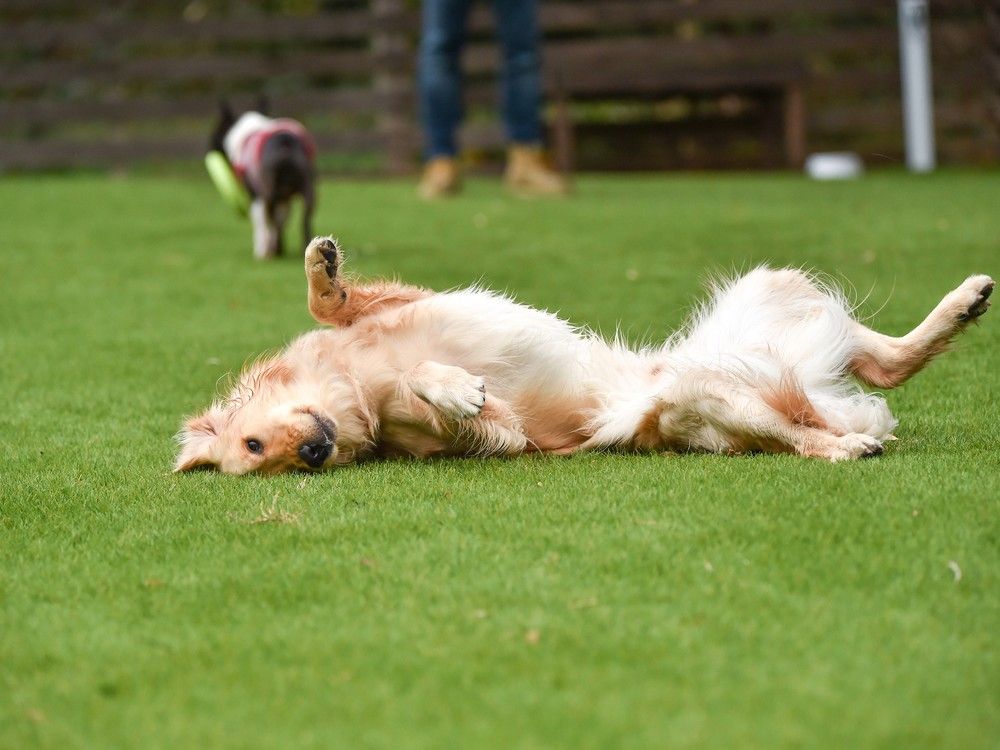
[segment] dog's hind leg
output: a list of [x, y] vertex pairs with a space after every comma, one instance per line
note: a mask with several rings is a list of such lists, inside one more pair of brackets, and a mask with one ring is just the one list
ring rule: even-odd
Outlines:
[[271, 227], [273, 232], [273, 239], [274, 255], [279, 256], [283, 255], [284, 249], [284, 230], [290, 211], [291, 206], [289, 201], [271, 205], [269, 214]]
[[701, 450], [719, 453], [742, 453], [750, 451], [789, 453], [835, 461], [854, 459], [881, 454], [883, 445], [876, 437], [859, 433], [839, 433], [830, 427], [798, 386], [791, 382], [764, 387], [738, 383], [727, 376], [706, 371], [696, 371], [683, 378], [658, 397], [658, 403], [639, 422], [632, 440], [634, 446], [643, 449]]
[[856, 352], [850, 363], [851, 372], [861, 381], [879, 388], [893, 388], [903, 383], [919, 371], [937, 355], [945, 350], [952, 339], [986, 311], [990, 305], [988, 300], [994, 288], [994, 281], [986, 275], [971, 276], [956, 289], [946, 295], [922, 323], [903, 337], [893, 337], [879, 333], [856, 322], [853, 332], [856, 342]]
[[395, 282], [376, 282], [369, 284], [354, 284], [347, 281], [341, 275], [342, 256], [336, 241], [328, 237], [315, 237], [308, 246], [305, 255], [305, 269], [308, 287], [308, 304], [311, 315], [321, 324], [348, 326], [360, 318], [378, 313], [390, 308], [404, 305], [431, 295], [428, 290]]

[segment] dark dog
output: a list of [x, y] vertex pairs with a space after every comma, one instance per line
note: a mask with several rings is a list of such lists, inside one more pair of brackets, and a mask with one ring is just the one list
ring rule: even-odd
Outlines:
[[273, 119], [264, 114], [265, 104], [261, 104], [256, 111], [248, 111], [237, 117], [227, 103], [222, 102], [219, 120], [210, 138], [209, 148], [220, 152], [226, 157], [237, 176], [246, 187], [252, 199], [250, 210], [254, 233], [254, 256], [263, 260], [283, 253], [283, 228], [289, 214], [292, 198], [301, 195], [303, 203], [303, 249], [312, 236], [312, 217], [315, 201], [315, 145], [310, 135], [299, 122], [289, 119]]

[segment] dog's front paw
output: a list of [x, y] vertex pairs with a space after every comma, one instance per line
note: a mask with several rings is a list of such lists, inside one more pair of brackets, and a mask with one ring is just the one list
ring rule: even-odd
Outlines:
[[995, 282], [989, 276], [977, 275], [969, 278], [953, 293], [957, 295], [958, 313], [958, 321], [965, 322], [973, 320], [984, 314], [990, 307], [989, 298], [994, 290]]
[[880, 455], [884, 450], [882, 442], [871, 436], [859, 433], [850, 433], [839, 438], [836, 445], [829, 455], [830, 460], [834, 462], [846, 460], [852, 460]]
[[338, 281], [338, 276], [342, 261], [342, 255], [336, 240], [331, 237], [316, 237], [307, 246], [305, 254], [305, 268], [310, 287], [310, 292], [318, 295], [323, 299], [333, 296], [342, 300], [347, 296]]
[[485, 382], [483, 378], [466, 374], [462, 382], [454, 381], [431, 388], [434, 393], [427, 400], [435, 406], [444, 416], [457, 421], [467, 420], [478, 416], [484, 407], [486, 399]]
[[424, 362], [417, 366], [412, 373], [410, 387], [419, 398], [439, 411], [444, 417], [457, 421], [467, 420], [478, 416], [486, 403], [486, 388], [484, 378], [473, 375], [458, 367], [447, 366], [431, 362]]

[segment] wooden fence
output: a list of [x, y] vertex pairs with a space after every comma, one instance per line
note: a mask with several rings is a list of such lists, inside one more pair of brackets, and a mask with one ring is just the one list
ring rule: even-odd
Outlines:
[[[419, 162], [420, 134], [415, 115], [414, 66], [420, 14], [415, 0], [256, 0], [108, 0], [0, 0], [0, 168], [122, 167], [142, 162], [200, 158], [220, 94], [246, 105], [266, 92], [275, 111], [302, 119], [315, 134], [328, 171], [407, 172]], [[758, 166], [782, 163], [781, 134], [789, 135], [788, 91], [799, 94], [802, 133], [808, 150], [848, 149], [860, 152], [870, 164], [897, 164], [903, 157], [894, 1], [875, 0], [540, 0], [546, 90], [551, 102], [561, 102], [580, 166], [590, 168]], [[943, 163], [996, 164], [1000, 161], [1000, 0], [931, 0], [932, 54], [939, 154]], [[499, 66], [489, 7], [475, 8], [465, 58], [469, 112], [462, 139], [470, 157], [487, 159], [504, 141], [496, 115], [495, 77]]]

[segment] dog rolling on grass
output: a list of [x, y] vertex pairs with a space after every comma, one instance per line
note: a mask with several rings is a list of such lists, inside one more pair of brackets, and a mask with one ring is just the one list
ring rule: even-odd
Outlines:
[[951, 291], [913, 331], [896, 339], [858, 323], [841, 293], [800, 270], [758, 268], [739, 278], [713, 286], [711, 298], [695, 312], [687, 326], [660, 347], [635, 350], [574, 327], [558, 318], [478, 288], [441, 293], [393, 282], [354, 283], [341, 276], [341, 253], [332, 238], [315, 238], [306, 250], [309, 310], [318, 322], [335, 327], [304, 334], [278, 355], [258, 362], [243, 372], [229, 395], [183, 425], [176, 471], [209, 468], [236, 474], [325, 469], [375, 457], [508, 456], [534, 452], [564, 454], [587, 450], [746, 452], [784, 452], [836, 461], [879, 455], [897, 423], [882, 397], [864, 392], [856, 381], [886, 390], [902, 384], [947, 347], [949, 341], [988, 309], [994, 283], [988, 276], [973, 276]]

